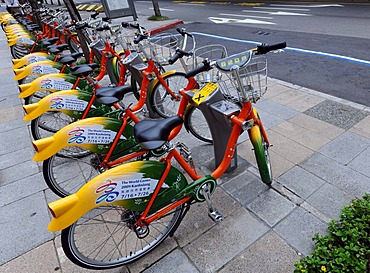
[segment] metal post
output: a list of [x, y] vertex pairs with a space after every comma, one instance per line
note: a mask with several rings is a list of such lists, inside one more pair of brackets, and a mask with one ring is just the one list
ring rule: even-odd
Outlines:
[[[89, 61], [89, 57], [90, 53], [89, 52], [88, 41], [86, 36], [82, 30], [77, 30], [77, 35], [78, 35], [82, 50], [85, 58], [88, 63]], [[76, 22], [77, 21], [81, 21], [81, 17], [73, 1], [74, 0], [63, 0], [66, 6], [72, 20]]]

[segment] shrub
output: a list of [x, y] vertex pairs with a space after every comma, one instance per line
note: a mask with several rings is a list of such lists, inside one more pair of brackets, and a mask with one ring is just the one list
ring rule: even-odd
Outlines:
[[352, 200], [349, 206], [345, 206], [342, 210], [338, 221], [331, 220], [328, 228], [329, 234], [325, 235], [320, 235], [316, 234], [313, 239], [315, 242], [315, 251], [295, 264], [296, 269], [293, 273], [314, 273], [318, 272], [337, 273], [370, 273], [370, 194], [365, 194], [364, 198]]

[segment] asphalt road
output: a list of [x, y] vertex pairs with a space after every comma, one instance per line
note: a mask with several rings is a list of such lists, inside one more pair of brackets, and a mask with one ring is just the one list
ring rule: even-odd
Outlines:
[[[183, 20], [187, 23], [186, 28], [190, 31], [200, 33], [197, 38], [197, 46], [215, 43], [223, 43], [228, 49], [230, 54], [244, 50], [253, 46], [253, 43], [248, 43], [244, 41], [271, 43], [287, 41], [288, 47], [283, 54], [268, 54], [269, 70], [269, 76], [365, 105], [370, 106], [370, 29], [367, 25], [370, 21], [370, 5], [339, 5], [321, 6], [304, 4], [279, 6], [270, 5], [246, 6], [179, 3], [168, 1], [160, 1], [160, 5], [163, 15]], [[147, 16], [153, 14], [151, 1], [135, 1], [135, 6], [139, 16]]]

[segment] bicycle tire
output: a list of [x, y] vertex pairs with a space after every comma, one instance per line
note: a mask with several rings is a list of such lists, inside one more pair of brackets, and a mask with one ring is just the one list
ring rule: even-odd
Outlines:
[[71, 117], [66, 114], [62, 112], [56, 112], [48, 111], [31, 121], [31, 133], [34, 140], [36, 140], [50, 136], [54, 134], [61, 129], [74, 121]]
[[254, 150], [255, 155], [261, 179], [265, 184], [270, 186], [272, 182], [272, 172], [270, 158], [267, 144], [264, 139], [263, 134], [262, 136], [260, 128], [258, 125], [254, 125], [250, 130], [250, 139], [252, 143]]
[[19, 59], [30, 53], [30, 50], [26, 47], [22, 45], [16, 44], [10, 47], [11, 54], [14, 59]]
[[198, 139], [207, 143], [213, 143], [212, 135], [207, 122], [204, 116], [201, 111], [197, 108], [193, 106], [190, 106], [188, 110], [187, 110], [185, 114], [184, 125], [187, 131], [188, 131], [194, 136]]
[[[119, 206], [108, 206], [95, 208], [87, 213], [75, 223], [62, 231], [61, 236], [62, 247], [66, 255], [71, 261], [79, 266], [90, 269], [109, 269], [125, 265], [138, 259], [154, 249], [164, 241], [178, 225], [182, 220], [181, 216], [185, 205], [183, 205], [159, 219], [154, 221], [147, 227], [149, 234], [143, 238], [139, 238], [131, 227], [141, 213], [127, 210]], [[89, 253], [94, 257], [88, 257]], [[92, 240], [87, 240], [83, 238], [89, 238]]]
[[24, 99], [24, 104], [26, 105], [34, 103], [36, 103], [46, 96], [50, 94], [50, 92], [45, 90], [38, 90], [33, 94], [25, 98]]
[[81, 45], [76, 43], [69, 37], [67, 39], [67, 43], [69, 47], [69, 49], [71, 52], [72, 53], [78, 52], [82, 52]]
[[[174, 99], [165, 89], [162, 84], [158, 81], [148, 92], [149, 106], [152, 111], [156, 114], [163, 118], [167, 118], [172, 116], [177, 115], [177, 111], [179, 107], [180, 100]], [[175, 72], [175, 73], [167, 75], [163, 77], [170, 89], [178, 96], [180, 96], [180, 90], [186, 87], [188, 80], [185, 73], [181, 72]]]
[[49, 188], [57, 195], [61, 197], [64, 197], [76, 192], [80, 188], [94, 177], [101, 173], [97, 167], [100, 162], [100, 159], [98, 155], [87, 150], [86, 153], [79, 156], [68, 156], [68, 149], [66, 149], [62, 151], [61, 150], [62, 156], [54, 155], [43, 161], [43, 173], [44, 179]]

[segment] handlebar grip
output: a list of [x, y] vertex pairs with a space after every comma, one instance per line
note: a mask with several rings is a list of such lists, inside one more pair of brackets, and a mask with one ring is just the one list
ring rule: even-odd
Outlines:
[[108, 30], [111, 28], [107, 25], [104, 26], [96, 27], [96, 31], [101, 31]]
[[140, 25], [136, 23], [129, 23], [129, 26], [136, 29], [140, 29]]
[[180, 51], [176, 50], [175, 54], [171, 57], [168, 61], [169, 64], [173, 64], [179, 59], [183, 57], [185, 55]]
[[77, 30], [82, 29], [88, 27], [88, 23], [86, 22], [85, 22], [81, 24], [76, 24], [76, 27], [75, 27]]
[[207, 71], [211, 69], [210, 62], [208, 60], [204, 60], [202, 64], [193, 70], [192, 70], [185, 74], [187, 75], [184, 77], [189, 78], [194, 77], [196, 75], [202, 72], [203, 72]]
[[137, 44], [143, 40], [147, 38], [147, 36], [141, 34], [137, 34], [134, 39], [134, 43]]
[[168, 60], [169, 64], [171, 64], [175, 63], [178, 59], [183, 57], [185, 56], [189, 56], [190, 54], [190, 53], [183, 50], [179, 48], [177, 48], [175, 54]]
[[282, 42], [280, 43], [275, 44], [271, 45], [267, 44], [262, 44], [258, 46], [257, 47], [257, 53], [260, 54], [265, 54], [273, 50], [275, 50], [282, 49], [286, 47], [286, 42]]

